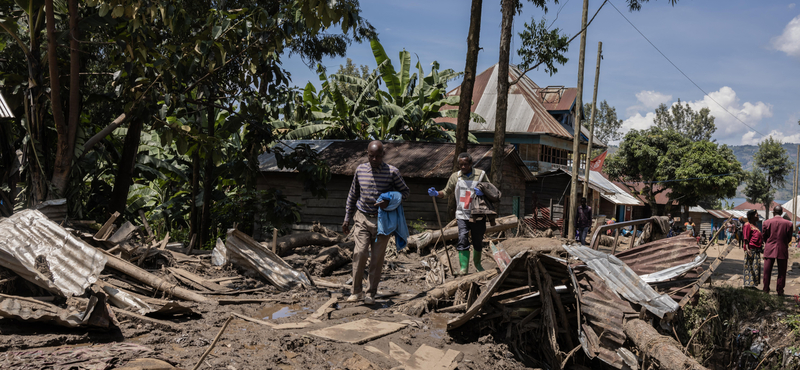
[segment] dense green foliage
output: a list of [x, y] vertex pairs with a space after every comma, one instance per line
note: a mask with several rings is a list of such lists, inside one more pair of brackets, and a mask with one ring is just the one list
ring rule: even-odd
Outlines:
[[674, 130], [684, 135], [693, 141], [704, 140], [711, 140], [711, 137], [716, 130], [715, 119], [710, 113], [709, 108], [702, 108], [698, 111], [693, 110], [688, 103], [684, 104], [678, 98], [678, 102], [669, 107], [662, 103], [656, 108], [654, 122], [656, 126], [666, 130]]
[[[246, 231], [256, 221], [277, 227], [296, 220], [297, 212], [277, 191], [254, 192], [258, 156], [270, 148], [280, 129], [269, 124], [296, 108], [297, 94], [289, 86], [289, 76], [281, 66], [281, 57], [296, 53], [310, 66], [329, 56], [343, 56], [349, 43], [375, 38], [374, 28], [360, 17], [358, 0], [332, 2], [291, 0], [249, 1], [218, 1], [146, 0], [135, 2], [112, 0], [68, 1], [78, 9], [70, 15], [65, 2], [55, 2], [55, 24], [45, 22], [43, 2], [0, 1], [0, 48], [3, 52], [0, 84], [15, 113], [16, 121], [3, 121], [0, 160], [3, 196], [17, 197], [17, 207], [57, 196], [67, 197], [71, 217], [103, 220], [119, 203], [130, 221], [143, 209], [154, 223], [163, 223], [165, 229], [190, 227], [200, 230], [223, 230], [237, 222]], [[62, 102], [65, 116], [78, 113], [77, 125], [59, 122], [45, 88], [59, 86], [67, 97], [70, 81], [47, 74], [45, 24], [55, 27], [58, 75], [76, 76], [72, 68], [80, 68], [78, 104]], [[313, 193], [324, 197], [324, 183], [329, 176], [326, 165], [316, 159], [313, 152], [279, 155], [279, 165], [298, 168]], [[80, 40], [80, 62], [76, 64], [65, 46], [71, 39]], [[65, 151], [60, 148], [70, 126], [75, 128], [74, 146]], [[66, 152], [73, 167], [59, 167], [56, 156]], [[67, 174], [69, 183], [63, 188], [56, 185], [57, 174]], [[78, 17], [77, 33], [70, 34], [67, 20]], [[275, 209], [271, 210], [240, 207], [245, 204]], [[16, 163], [16, 150], [23, 152], [22, 163]], [[238, 207], [240, 212], [226, 212]]]
[[[606, 144], [611, 141], [616, 141], [622, 138], [620, 129], [624, 120], [618, 119], [615, 107], [609, 105], [606, 100], [602, 100], [595, 109], [594, 128], [594, 135], [595, 139]], [[592, 104], [587, 102], [584, 106], [584, 111], [588, 113], [586, 117], [583, 117], [582, 123], [584, 127], [588, 128], [590, 115], [592, 111]]]
[[775, 189], [784, 186], [787, 182], [787, 177], [792, 173], [793, 165], [789, 159], [787, 151], [782, 147], [781, 142], [770, 137], [759, 143], [759, 148], [754, 157], [754, 167], [748, 174], [745, 185], [744, 193], [749, 202], [763, 204], [766, 209], [770, 209], [770, 205], [774, 199]]
[[669, 190], [669, 199], [677, 201], [682, 205], [691, 206], [703, 203], [714, 203], [717, 199], [734, 196], [737, 188], [744, 175], [741, 165], [728, 147], [704, 140], [692, 141], [679, 131], [652, 127], [646, 130], [632, 130], [626, 134], [617, 151], [606, 160], [604, 171], [614, 180], [625, 182], [639, 182], [645, 184], [640, 193], [654, 210], [656, 204], [655, 195]]

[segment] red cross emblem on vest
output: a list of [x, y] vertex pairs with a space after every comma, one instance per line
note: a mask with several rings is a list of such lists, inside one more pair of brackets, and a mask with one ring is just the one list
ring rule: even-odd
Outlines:
[[469, 209], [469, 206], [471, 201], [471, 197], [472, 193], [468, 190], [466, 190], [464, 194], [464, 196], [460, 197], [459, 200], [463, 205], [463, 209]]

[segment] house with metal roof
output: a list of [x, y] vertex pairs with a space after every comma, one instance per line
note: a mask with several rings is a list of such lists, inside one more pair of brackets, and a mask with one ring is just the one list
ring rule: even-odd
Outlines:
[[[510, 86], [509, 91], [505, 141], [518, 149], [521, 158], [533, 173], [545, 172], [557, 168], [571, 169], [575, 118], [574, 112], [577, 89], [557, 86], [540, 87], [527, 76], [522, 76], [516, 84]], [[494, 139], [496, 116], [498, 69], [496, 64], [476, 76], [473, 91], [473, 104], [470, 110], [486, 120], [482, 123], [470, 121], [469, 130], [481, 142], [491, 143]], [[577, 131], [580, 136], [580, 150], [581, 161], [585, 162], [589, 134], [588, 129], [582, 128]], [[514, 82], [522, 73], [516, 66], [510, 65], [508, 80]], [[448, 92], [448, 96], [459, 96], [461, 90], [460, 86]], [[605, 144], [594, 139], [593, 147], [598, 149], [607, 148]], [[456, 118], [440, 118], [439, 121], [455, 123]], [[446, 107], [442, 109], [451, 109], [454, 107]]]
[[[277, 189], [291, 201], [301, 205], [301, 221], [292, 228], [296, 230], [308, 230], [315, 221], [330, 229], [340, 231], [344, 216], [346, 200], [357, 166], [368, 162], [366, 150], [369, 141], [317, 140], [303, 140], [289, 141], [283, 140], [275, 144], [288, 152], [302, 144], [307, 144], [318, 153], [319, 158], [328, 163], [332, 177], [326, 188], [329, 196], [325, 199], [317, 199], [308, 191], [294, 169], [279, 168], [273, 150], [259, 156], [259, 176], [257, 183], [257, 190]], [[455, 143], [414, 142], [384, 142], [384, 162], [397, 167], [411, 190], [411, 195], [403, 203], [406, 219], [410, 223], [420, 220], [430, 228], [438, 227], [437, 216], [427, 189], [431, 187], [443, 190], [452, 172], [452, 165], [455, 152]], [[506, 145], [504, 154], [502, 184], [498, 186], [502, 193], [499, 212], [502, 216], [514, 214], [521, 218], [525, 210], [526, 196], [530, 191], [534, 178], [512, 145]], [[489, 172], [492, 155], [492, 145], [476, 144], [468, 146], [467, 151], [474, 159], [473, 167]], [[448, 223], [448, 199], [436, 199], [443, 223]]]

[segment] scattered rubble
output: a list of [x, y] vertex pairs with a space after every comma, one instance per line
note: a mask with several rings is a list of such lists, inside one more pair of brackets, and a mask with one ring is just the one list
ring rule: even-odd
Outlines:
[[[168, 360], [163, 367], [261, 368], [256, 359], [290, 367], [441, 369], [518, 368], [520, 362], [528, 366], [563, 368], [570, 366], [638, 368], [645, 357], [669, 369], [668, 360], [689, 368], [703, 368], [655, 329], [670, 326], [685, 299], [690, 300], [704, 275], [700, 268], [706, 258], [693, 238], [680, 237], [658, 240], [663, 224], [658, 218], [597, 227], [591, 249], [552, 240], [529, 238], [546, 233], [512, 216], [499, 218], [487, 228], [486, 271], [455, 278], [450, 275], [447, 250], [436, 245], [457, 238], [457, 228], [449, 226], [409, 237], [409, 247], [388, 257], [376, 305], [346, 302], [342, 298], [349, 294], [353, 240], [319, 226], [307, 232], [260, 242], [233, 228], [211, 253], [170, 241], [169, 233], [156, 235], [142, 215], [143, 228], [121, 219], [117, 213], [91, 233], [83, 230], [92, 222], [73, 222], [61, 227], [37, 210], [25, 210], [0, 222], [0, 267], [0, 308], [2, 318], [51, 323], [78, 330], [86, 326], [120, 333], [132, 346], [127, 356], [110, 350], [108, 356], [92, 362], [146, 368], [146, 363]], [[604, 246], [599, 236], [628, 225], [645, 229], [636, 241], [615, 236]], [[140, 343], [175, 352], [170, 357], [156, 356], [135, 346]], [[93, 341], [76, 331], [60, 344]], [[5, 363], [14, 364], [26, 355], [16, 352]], [[0, 342], [0, 349], [24, 348], [9, 342]], [[119, 341], [119, 334], [112, 334], [104, 340]], [[58, 349], [46, 361], [57, 359]], [[8, 332], [0, 329], [0, 339]]]

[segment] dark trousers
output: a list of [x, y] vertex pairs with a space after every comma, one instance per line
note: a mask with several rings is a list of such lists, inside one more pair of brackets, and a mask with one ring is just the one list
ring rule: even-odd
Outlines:
[[458, 241], [456, 249], [460, 251], [465, 250], [469, 250], [470, 246], [469, 233], [471, 233], [472, 244], [474, 249], [477, 253], [481, 252], [483, 247], [483, 239], [486, 229], [486, 222], [483, 220], [472, 222], [465, 220], [457, 219], [458, 233]]
[[777, 260], [778, 275], [776, 285], [776, 290], [778, 294], [783, 294], [784, 290], [787, 270], [787, 264], [788, 260], [786, 259], [764, 258], [763, 277], [763, 292], [770, 292], [770, 284], [772, 269], [775, 261]]
[[588, 245], [589, 242], [586, 239], [589, 232], [590, 227], [589, 226], [585, 226], [583, 227], [579, 227], [579, 242], [583, 245]]

